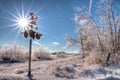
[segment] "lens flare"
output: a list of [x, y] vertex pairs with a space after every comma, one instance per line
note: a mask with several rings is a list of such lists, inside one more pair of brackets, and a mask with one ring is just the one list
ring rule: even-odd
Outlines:
[[30, 18], [28, 14], [25, 15], [24, 10], [23, 8], [21, 14], [16, 7], [16, 10], [17, 14], [12, 14], [14, 13], [9, 12], [13, 17], [14, 18], [9, 20], [13, 21], [13, 24], [9, 25], [10, 26], [14, 27], [14, 30], [18, 29], [19, 32], [22, 32], [28, 29], [29, 28], [28, 25], [30, 21]]
[[15, 20], [16, 24], [16, 26], [20, 29], [18, 30], [23, 31], [27, 29], [28, 28], [29, 20], [29, 19], [22, 17], [20, 18], [19, 18]]
[[28, 27], [28, 25], [30, 21], [29, 22], [29, 17], [27, 17], [19, 15], [19, 17], [17, 17], [13, 20], [11, 20], [15, 22], [13, 25], [17, 27], [20, 31], [23, 31], [27, 29]]
[[6, 18], [13, 24], [11, 24], [6, 27], [12, 27], [13, 29], [7, 34], [9, 35], [15, 31], [16, 32], [17, 30], [17, 33], [14, 34], [16, 34], [15, 39], [13, 42], [15, 43], [19, 35], [19, 33], [23, 33], [24, 31], [29, 29], [28, 23], [29, 25], [30, 21], [30, 17], [29, 14], [30, 10], [30, 6], [29, 8], [26, 13], [25, 11], [24, 13], [24, 8], [22, 4], [22, 7], [19, 11], [18, 8], [14, 5], [15, 10], [13, 11], [15, 12], [12, 12], [8, 10], [6, 10], [11, 16], [11, 18]]
[[24, 18], [22, 18], [18, 20], [18, 24], [20, 27], [24, 27], [28, 25], [28, 21]]

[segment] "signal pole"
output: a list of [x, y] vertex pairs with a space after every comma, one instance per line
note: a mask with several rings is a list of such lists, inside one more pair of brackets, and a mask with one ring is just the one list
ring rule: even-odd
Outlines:
[[[32, 40], [34, 40], [34, 38], [35, 38], [39, 40], [41, 38], [42, 34], [41, 34], [36, 30], [38, 30], [38, 26], [37, 26], [36, 22], [38, 19], [38, 17], [33, 14], [35, 13], [31, 12], [30, 11], [30, 15], [31, 19], [29, 25], [28, 23], [29, 29], [24, 31], [23, 34], [24, 32], [24, 37], [27, 38], [29, 36], [30, 41], [29, 46], [29, 56], [28, 69], [28, 76], [31, 76], [31, 60], [32, 46]], [[33, 30], [33, 27], [35, 27], [35, 30]]]
[[32, 50], [31, 52], [32, 48], [32, 39], [30, 39], [29, 52], [29, 65], [28, 72], [28, 76], [31, 76], [31, 54]]

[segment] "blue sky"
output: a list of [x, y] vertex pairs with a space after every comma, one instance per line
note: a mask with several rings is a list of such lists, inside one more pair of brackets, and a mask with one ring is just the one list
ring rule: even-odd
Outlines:
[[[14, 19], [12, 15], [10, 13], [14, 14], [14, 15], [18, 16], [18, 15], [15, 8], [17, 8], [20, 14], [23, 7], [24, 9], [25, 14], [30, 11], [37, 12], [36, 14], [39, 18], [38, 22], [37, 20], [38, 27], [39, 25], [39, 29], [38, 31], [43, 34], [42, 38], [39, 41], [35, 40], [34, 39], [33, 46], [35, 47], [42, 46], [46, 48], [51, 51], [69, 51], [67, 52], [74, 51], [79, 51], [79, 48], [75, 47], [70, 48], [68, 49], [64, 49], [64, 48], [66, 44], [66, 40], [64, 39], [65, 35], [69, 35], [75, 38], [77, 37], [77, 35], [75, 31], [75, 25], [74, 21], [75, 7], [82, 6], [87, 7], [88, 9], [89, 5], [89, 0], [0, 0], [0, 37], [0, 44], [2, 45], [6, 44], [10, 44], [14, 43], [18, 44], [22, 46], [28, 47], [29, 45], [29, 39], [25, 39], [22, 34], [19, 33], [17, 37], [18, 28], [14, 31], [13, 31], [15, 27], [16, 26], [12, 27], [8, 26], [15, 23], [14, 22], [8, 19]], [[93, 14], [95, 8], [98, 2], [98, 0], [93, 0], [92, 11]]]

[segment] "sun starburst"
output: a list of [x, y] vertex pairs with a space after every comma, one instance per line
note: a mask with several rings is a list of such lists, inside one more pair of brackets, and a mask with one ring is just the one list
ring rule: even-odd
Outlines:
[[23, 8], [21, 14], [16, 7], [17, 14], [12, 14], [14, 13], [9, 12], [13, 17], [14, 18], [9, 20], [13, 21], [13, 24], [9, 25], [15, 28], [13, 29], [16, 30], [17, 28], [19, 32], [22, 32], [28, 29], [29, 28], [28, 25], [30, 21], [30, 18], [27, 13], [25, 16], [24, 10]]
[[15, 21], [14, 19], [16, 26], [20, 29], [18, 30], [23, 31], [27, 29], [28, 27], [29, 22], [29, 18], [25, 18], [24, 16], [19, 18], [18, 17]]
[[30, 7], [25, 14], [23, 4], [21, 10], [17, 10], [19, 9], [14, 5], [14, 9], [16, 9], [14, 11], [16, 12], [12, 12], [8, 10], [6, 10], [11, 16], [11, 18], [6, 18], [13, 24], [8, 25], [8, 27], [12, 27], [13, 29], [7, 34], [9, 35], [15, 31], [17, 31], [15, 38], [16, 39], [12, 42], [16, 42], [16, 41], [18, 37], [19, 33], [23, 33], [24, 31], [29, 29], [28, 23], [29, 25], [30, 21], [30, 15], [29, 17]]

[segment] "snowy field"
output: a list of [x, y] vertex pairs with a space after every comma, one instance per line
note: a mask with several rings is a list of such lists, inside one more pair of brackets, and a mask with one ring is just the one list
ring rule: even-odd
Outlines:
[[30, 78], [27, 77], [28, 63], [29, 62], [22, 63], [4, 64], [0, 64], [0, 80], [120, 80], [120, 65], [112, 67], [107, 67], [109, 68], [103, 67], [102, 67], [99, 65], [84, 66], [84, 63], [78, 59], [81, 57], [69, 57], [71, 58], [66, 58], [53, 60], [45, 61], [32, 61], [32, 77]]

